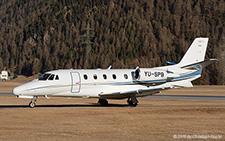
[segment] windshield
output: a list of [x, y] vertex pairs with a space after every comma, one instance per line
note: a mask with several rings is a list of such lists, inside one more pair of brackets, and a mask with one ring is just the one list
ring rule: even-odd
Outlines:
[[51, 74], [46, 73], [46, 74], [41, 75], [38, 79], [39, 80], [47, 80], [48, 78]]
[[56, 75], [52, 74], [48, 79], [49, 80], [54, 80], [54, 76]]

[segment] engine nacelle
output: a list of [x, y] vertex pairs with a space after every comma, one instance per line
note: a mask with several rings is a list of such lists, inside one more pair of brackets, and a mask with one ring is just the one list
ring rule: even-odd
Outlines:
[[163, 70], [152, 69], [142, 68], [137, 68], [134, 73], [134, 80], [141, 83], [148, 83], [146, 84], [155, 83], [153, 84], [158, 83], [162, 83], [167, 81], [168, 80], [167, 77], [167, 72]]

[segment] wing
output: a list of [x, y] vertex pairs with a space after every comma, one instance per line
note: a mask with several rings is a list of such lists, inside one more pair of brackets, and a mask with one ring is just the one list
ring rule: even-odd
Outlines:
[[100, 98], [105, 99], [121, 99], [128, 98], [133, 96], [138, 97], [142, 97], [155, 94], [160, 92], [161, 91], [171, 88], [169, 87], [165, 88], [161, 88], [153, 89], [142, 89], [130, 91], [117, 92], [109, 93], [103, 93], [103, 92], [100, 94], [99, 95]]

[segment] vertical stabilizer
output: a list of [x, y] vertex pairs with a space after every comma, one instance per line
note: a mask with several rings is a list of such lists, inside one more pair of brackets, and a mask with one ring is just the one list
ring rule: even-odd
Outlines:
[[180, 67], [189, 65], [197, 63], [204, 61], [206, 50], [208, 42], [208, 38], [196, 38], [191, 45], [184, 56], [183, 57], [181, 61], [180, 60], [179, 65]]

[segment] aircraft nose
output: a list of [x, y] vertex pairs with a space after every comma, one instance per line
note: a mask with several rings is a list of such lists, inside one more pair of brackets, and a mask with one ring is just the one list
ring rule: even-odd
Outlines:
[[13, 90], [13, 94], [15, 95], [17, 95], [21, 94], [21, 87], [19, 85], [17, 88], [16, 86]]

